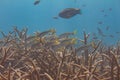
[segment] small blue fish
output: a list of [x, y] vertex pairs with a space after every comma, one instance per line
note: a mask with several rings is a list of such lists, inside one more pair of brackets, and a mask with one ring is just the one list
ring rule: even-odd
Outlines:
[[105, 33], [104, 35], [103, 32], [98, 26], [97, 31], [98, 29], [98, 34], [102, 36], [102, 37], [106, 37]]
[[104, 23], [101, 21], [99, 21], [98, 24], [102, 25]]
[[53, 19], [58, 19], [58, 17], [56, 16], [54, 16]]
[[114, 38], [114, 36], [113, 35], [109, 35], [109, 37]]
[[106, 30], [109, 30], [110, 27], [108, 26], [107, 25]]
[[109, 8], [109, 11], [112, 11], [112, 8]]
[[105, 10], [101, 10], [101, 12], [105, 12]]
[[40, 0], [36, 0], [34, 3], [34, 5], [38, 5], [40, 2]]

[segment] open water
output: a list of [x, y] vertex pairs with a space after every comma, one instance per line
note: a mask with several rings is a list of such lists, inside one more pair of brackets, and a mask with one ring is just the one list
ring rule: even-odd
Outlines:
[[[72, 32], [77, 29], [77, 33], [75, 37], [81, 38], [82, 40], [83, 36], [83, 31], [90, 34], [91, 39], [92, 38], [96, 35], [98, 39], [102, 39], [105, 44], [116, 44], [120, 39], [120, 0], [40, 0], [40, 3], [36, 5], [34, 5], [35, 0], [0, 0], [0, 30], [6, 33], [9, 31], [13, 30], [13, 26], [17, 26], [20, 29], [27, 27], [29, 31], [28, 33], [31, 34], [36, 31], [45, 31], [49, 29], [56, 29], [57, 34], [59, 34], [67, 32]], [[82, 14], [80, 15], [78, 14], [68, 19], [61, 18], [61, 17], [57, 15], [63, 10], [67, 8], [78, 8], [81, 10]], [[100, 31], [106, 36], [101, 35], [99, 31]], [[56, 18], [53, 17], [58, 17]]]

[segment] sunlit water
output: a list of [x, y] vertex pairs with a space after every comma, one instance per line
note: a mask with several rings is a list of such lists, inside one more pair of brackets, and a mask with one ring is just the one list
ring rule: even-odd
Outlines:
[[[90, 38], [94, 36], [91, 34], [95, 33], [99, 39], [103, 40], [105, 44], [115, 44], [120, 38], [120, 15], [120, 0], [41, 0], [39, 4], [38, 5], [34, 5], [35, 0], [0, 0], [0, 30], [6, 32], [11, 31], [13, 28], [13, 26], [17, 26], [20, 29], [27, 27], [29, 30], [29, 34], [33, 34], [33, 32], [38, 31], [44, 31], [53, 28], [55, 28], [57, 32], [57, 34], [60, 34], [66, 32], [71, 32], [75, 30], [77, 30], [77, 33], [75, 37], [82, 38], [83, 38], [83, 31], [90, 34]], [[76, 15], [73, 17], [69, 19], [64, 19], [59, 17], [58, 15], [61, 10], [65, 9], [66, 8], [80, 8], [82, 12], [82, 15]], [[102, 37], [99, 33], [98, 35], [98, 28], [100, 28], [102, 30], [103, 34], [107, 35], [106, 37]], [[58, 17], [58, 19], [54, 19], [53, 17]]]

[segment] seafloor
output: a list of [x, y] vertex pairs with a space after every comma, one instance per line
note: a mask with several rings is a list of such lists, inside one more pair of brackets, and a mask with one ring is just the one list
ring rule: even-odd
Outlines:
[[118, 42], [115, 46], [107, 46], [103, 45], [102, 41], [98, 40], [91, 40], [90, 42], [89, 38], [90, 36], [84, 32], [83, 31], [84, 38], [82, 39], [78, 39], [74, 38], [74, 33], [64, 33], [60, 35], [56, 35], [56, 31], [53, 29], [48, 30], [43, 32], [37, 32], [34, 34], [29, 36], [27, 33], [27, 29], [25, 28], [19, 31], [16, 27], [6, 35], [3, 31], [2, 33], [1, 31], [2, 37], [0, 40], [0, 80], [120, 80], [120, 46]]

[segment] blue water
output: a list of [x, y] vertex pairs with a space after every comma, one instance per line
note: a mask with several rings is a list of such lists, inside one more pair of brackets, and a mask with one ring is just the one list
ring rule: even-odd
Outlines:
[[[31, 34], [36, 31], [44, 31], [53, 28], [55, 28], [57, 32], [57, 34], [60, 34], [66, 32], [71, 32], [75, 30], [77, 30], [77, 32], [76, 37], [81, 38], [83, 38], [83, 31], [86, 31], [86, 33], [90, 33], [91, 38], [92, 36], [93, 35], [91, 34], [96, 33], [99, 38], [103, 40], [106, 44], [115, 44], [120, 38], [120, 33], [116, 33], [116, 32], [120, 32], [120, 0], [41, 0], [39, 4], [38, 5], [34, 5], [32, 4], [36, 1], [34, 0], [0, 0], [0, 30], [7, 32], [12, 30], [13, 26], [17, 26], [20, 29], [27, 27], [29, 30], [29, 34]], [[69, 19], [64, 19], [59, 17], [58, 15], [60, 11], [66, 8], [80, 8], [82, 12], [82, 15], [77, 15]], [[97, 27], [99, 27], [105, 35], [111, 35], [115, 37], [108, 37], [110, 36], [105, 37], [101, 37], [98, 33]], [[53, 17], [56, 17], [57, 15], [58, 19], [54, 19]], [[107, 31], [106, 28], [108, 25], [109, 29]]]

